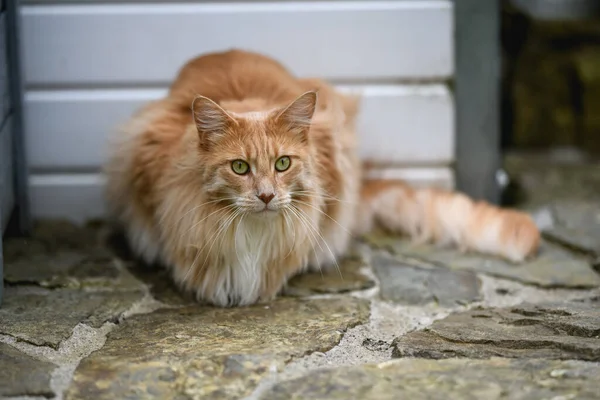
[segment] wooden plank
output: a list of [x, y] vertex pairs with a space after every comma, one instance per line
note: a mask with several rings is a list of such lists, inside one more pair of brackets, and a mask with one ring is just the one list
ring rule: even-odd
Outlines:
[[105, 216], [105, 205], [103, 191], [105, 179], [101, 174], [58, 174], [56, 175], [32, 175], [29, 179], [30, 203], [31, 211], [33, 218], [64, 218], [79, 223], [92, 219]]
[[[101, 174], [51, 174], [49, 175], [31, 175], [29, 181], [30, 188], [32, 213], [35, 218], [65, 218], [80, 224], [90, 219], [105, 217], [105, 206], [103, 194], [105, 179]], [[449, 188], [453, 187], [453, 176], [451, 170], [447, 168], [433, 168], [429, 169], [421, 168], [406, 168], [402, 169], [374, 171], [372, 176], [382, 176], [396, 179], [401, 178], [416, 186], [437, 186]]]
[[416, 85], [414, 86], [389, 86], [369, 87], [363, 93], [364, 97], [358, 123], [360, 154], [363, 159], [382, 164], [413, 165], [417, 164], [446, 165], [454, 161], [454, 107], [452, 95], [444, 85]]
[[373, 179], [402, 180], [409, 182], [412, 186], [419, 187], [437, 187], [450, 190], [455, 189], [455, 180], [453, 171], [448, 168], [414, 168], [382, 168], [370, 170], [366, 177]]
[[446, 0], [394, 1], [244, 2], [129, 4], [90, 4], [32, 5], [22, 7], [23, 49], [26, 84], [30, 86], [85, 85], [108, 86], [131, 85], [165, 85], [173, 78], [182, 64], [195, 55], [236, 47], [260, 52], [275, 57], [301, 76], [314, 76], [340, 80], [428, 79], [450, 77], [453, 71], [453, 51], [452, 40], [453, 24], [452, 3]]
[[[106, 158], [106, 147], [108, 135], [120, 123], [126, 120], [136, 109], [146, 102], [164, 96], [165, 90], [136, 89], [132, 90], [81, 90], [28, 92], [26, 96], [26, 142], [30, 168], [38, 170], [97, 169]], [[361, 153], [363, 158], [385, 163], [398, 164], [449, 164], [454, 158], [454, 109], [451, 95], [446, 87], [441, 85], [413, 86], [397, 86], [341, 87], [343, 91], [363, 94], [359, 125]]]

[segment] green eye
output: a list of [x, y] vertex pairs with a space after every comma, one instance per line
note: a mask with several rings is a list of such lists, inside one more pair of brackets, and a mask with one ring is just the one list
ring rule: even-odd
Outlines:
[[248, 163], [242, 160], [234, 160], [231, 165], [234, 172], [239, 175], [243, 175], [247, 173], [249, 171], [249, 167]]
[[275, 169], [280, 172], [286, 171], [290, 166], [291, 165], [291, 161], [289, 157], [285, 156], [283, 156], [278, 159], [275, 164]]

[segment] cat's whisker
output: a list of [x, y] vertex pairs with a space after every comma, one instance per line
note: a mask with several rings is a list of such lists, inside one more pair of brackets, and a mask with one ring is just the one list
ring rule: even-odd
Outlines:
[[[192, 262], [188, 268], [185, 275], [184, 274], [183, 282], [185, 282], [191, 270], [192, 270], [205, 247], [207, 246], [208, 242], [209, 241], [205, 241], [203, 246], [201, 247], [196, 246], [194, 243], [191, 243], [186, 246], [186, 249], [191, 248], [195, 249], [196, 253], [196, 254]], [[215, 212], [219, 212], [226, 213], [230, 210], [226, 209], [220, 209]], [[221, 226], [215, 224], [215, 229], [216, 229]], [[189, 233], [193, 227], [187, 232], [188, 233]]]
[[[229, 229], [237, 217], [237, 216], [241, 215], [240, 221], [237, 221], [236, 229], [234, 231], [234, 240], [233, 244], [235, 253], [239, 261], [239, 256], [237, 248], [237, 231], [242, 221], [246, 214], [244, 213], [239, 208], [235, 211], [240, 211], [232, 218], [231, 218], [225, 230], [222, 235], [223, 237], [228, 234]], [[223, 254], [223, 247], [225, 243], [225, 240], [220, 240], [216, 254]], [[245, 263], [240, 263], [243, 267], [244, 273], [249, 274]], [[210, 255], [210, 250], [209, 253]]]
[[313, 243], [316, 243], [319, 247], [321, 251], [325, 251], [319, 240], [315, 234], [316, 229], [310, 221], [300, 213], [300, 210], [294, 206], [292, 206], [292, 210], [295, 210], [296, 215], [299, 221], [306, 227], [308, 232], [312, 235], [313, 239], [312, 245], [314, 254], [314, 261], [319, 269], [319, 271], [323, 279], [323, 272], [320, 264], [317, 262], [318, 258], [318, 254], [315, 248]]
[[[336, 268], [342, 280], [343, 280], [343, 278], [341, 270], [337, 261], [337, 258], [326, 241], [318, 230], [315, 230], [315, 232], [321, 239], [327, 248], [331, 255], [334, 262], [336, 266]], [[302, 214], [305, 214], [304, 211], [299, 208], [296, 209]]]
[[328, 214], [319, 209], [313, 205], [299, 200], [293, 200], [296, 202], [310, 207], [319, 212], [323, 215], [330, 219], [332, 221], [345, 231], [349, 236], [352, 236], [352, 233], [345, 227], [341, 225], [341, 224]]
[[236, 205], [232, 204], [230, 204], [211, 213], [199, 221], [193, 224], [187, 232], [185, 232], [185, 235], [189, 234], [192, 230], [204, 221], [213, 215], [219, 212], [224, 210], [235, 209]]
[[[323, 252], [324, 250], [320, 244], [317, 238], [312, 231], [312, 226], [309, 226], [299, 214], [295, 207], [290, 203], [287, 209], [291, 212], [291, 213], [295, 215], [299, 222], [303, 225], [307, 232], [313, 239], [309, 240], [316, 260], [318, 254], [315, 247], [315, 242]], [[323, 273], [319, 264], [318, 266], [322, 277], [323, 277]]]
[[[233, 221], [241, 212], [237, 209], [232, 212], [232, 215], [228, 216], [226, 220], [220, 226], [219, 231], [215, 235], [211, 243], [210, 247], [206, 253], [205, 259], [202, 265], [196, 274], [196, 276], [204, 271], [205, 266], [210, 254], [213, 247], [217, 240], [220, 240], [221, 236], [225, 234], [230, 225]], [[200, 252], [203, 250], [206, 245], [203, 248]], [[191, 271], [191, 266], [190, 269]]]
[[[192, 270], [196, 263], [199, 256], [203, 254], [203, 251], [209, 243], [208, 240], [205, 240], [204, 245], [199, 249], [197, 249], [197, 253], [195, 258], [194, 259], [194, 260], [188, 269], [184, 278], [184, 282], [189, 274], [189, 272]], [[216, 230], [217, 228], [217, 231], [214, 237], [213, 243], [219, 236], [224, 225], [218, 224], [214, 226]], [[226, 213], [227, 216], [224, 218], [228, 219], [235, 211], [235, 209], [232, 213], [231, 210], [227, 209], [220, 209], [221, 212]], [[195, 247], [197, 247], [192, 244], [188, 246]], [[227, 215], [227, 212], [231, 212], [231, 214]]]
[[[237, 241], [238, 230], [246, 214], [243, 214], [238, 223], [235, 230], [234, 235], [234, 248], [236, 253], [236, 257], [237, 257], [239, 261], [241, 259], [238, 252]], [[240, 263], [243, 265], [245, 265], [245, 263]], [[245, 272], [247, 273], [246, 269]]]
[[[200, 208], [207, 205], [212, 204], [223, 201], [235, 200], [236, 198], [232, 197], [230, 198], [223, 198], [217, 199], [200, 204], [193, 207], [189, 210], [184, 213], [176, 222], [177, 225], [183, 218], [184, 218], [192, 212], [199, 209]], [[167, 214], [163, 214], [163, 216], [159, 219], [158, 224], [162, 225], [163, 222], [166, 217], [164, 216]]]
[[[313, 234], [315, 229], [312, 223], [304, 218], [299, 212], [300, 210], [292, 204], [290, 202], [289, 209], [307, 229], [307, 231], [313, 238], [313, 239], [312, 243], [316, 243], [320, 248], [324, 252], [324, 248], [320, 245], [318, 238]], [[316, 255], [316, 250], [315, 253]]]
[[[195, 245], [191, 244], [187, 247], [191, 247], [196, 249], [196, 255], [187, 270], [182, 281], [182, 282], [186, 282], [190, 272], [192, 271], [198, 259], [202, 253], [208, 242], [204, 242], [206, 243], [201, 247], [203, 248], [197, 248]], [[220, 211], [221, 211], [225, 212], [226, 210], [221, 209]], [[194, 275], [197, 276], [197, 274]]]
[[306, 191], [293, 191], [289, 193], [292, 195], [298, 195], [305, 196], [311, 198], [317, 199], [322, 198], [326, 200], [336, 201], [337, 202], [354, 205], [358, 204], [358, 203], [340, 199], [326, 194], [316, 192]]
[[282, 211], [282, 215], [284, 216], [284, 220], [288, 229], [293, 233], [293, 242], [291, 247], [288, 253], [285, 257], [286, 259], [292, 253], [295, 248], [296, 238], [296, 234], [295, 230], [290, 227], [289, 216], [287, 213], [289, 211], [285, 208], [283, 208]]
[[[224, 215], [219, 215], [215, 216], [215, 219], [217, 219], [217, 223], [210, 226], [216, 229], [220, 228], [221, 225], [220, 225], [219, 221], [223, 219], [221, 217], [229, 218], [228, 217], [232, 214], [227, 214], [227, 213], [232, 211], [232, 209], [223, 208], [218, 210], [211, 214], [215, 214], [219, 212], [224, 213]], [[202, 247], [197, 246], [193, 243], [189, 243], [186, 247], [191, 247], [197, 249], [202, 249], [207, 246], [206, 242]], [[187, 233], [190, 233], [191, 229], [186, 232], [186, 236], [188, 237], [188, 240], [192, 239], [195, 237], [192, 235], [187, 235]], [[204, 236], [207, 237], [211, 237], [213, 236], [208, 234], [211, 232], [206, 232], [208, 233]], [[193, 224], [197, 226], [198, 223]]]
[[302, 190], [300, 191], [291, 191], [290, 194], [295, 195], [293, 194], [300, 195], [312, 195], [320, 197], [327, 198], [338, 201], [344, 201], [334, 196], [328, 194], [315, 191]]

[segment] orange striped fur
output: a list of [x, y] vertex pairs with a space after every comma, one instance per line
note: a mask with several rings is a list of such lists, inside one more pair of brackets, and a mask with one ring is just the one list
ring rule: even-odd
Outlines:
[[405, 232], [419, 242], [431, 241], [498, 255], [518, 262], [535, 253], [539, 239], [538, 230], [526, 214], [473, 201], [461, 194], [432, 189], [413, 189], [401, 182], [362, 181], [356, 146], [355, 120], [359, 100], [341, 94], [321, 79], [296, 79], [280, 63], [259, 54], [233, 50], [200, 56], [188, 62], [179, 73], [166, 97], [146, 105], [119, 130], [105, 170], [108, 178], [107, 197], [110, 213], [124, 228], [134, 251], [147, 262], [161, 262], [171, 269], [174, 280], [185, 290], [192, 291], [199, 300], [221, 306], [242, 305], [273, 299], [291, 276], [310, 268], [326, 268], [336, 264], [336, 259], [347, 251], [351, 236], [367, 232], [377, 223], [392, 231]]
[[412, 188], [400, 181], [390, 181], [374, 180], [365, 182], [362, 188], [363, 210], [363, 219], [370, 222], [371, 226], [375, 223], [388, 230], [408, 234], [416, 244], [431, 242], [441, 245], [450, 245], [458, 247], [462, 251], [473, 251], [500, 256], [514, 262], [521, 262], [536, 253], [539, 246], [540, 236], [539, 231], [532, 218], [526, 213], [497, 207], [483, 201], [474, 201], [463, 194], [434, 188]]

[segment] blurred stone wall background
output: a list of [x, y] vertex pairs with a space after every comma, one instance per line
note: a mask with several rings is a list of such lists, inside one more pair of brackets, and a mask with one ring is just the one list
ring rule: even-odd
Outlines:
[[[505, 0], [502, 4], [502, 40], [503, 62], [502, 92], [503, 118], [502, 135], [504, 148], [531, 150], [546, 149], [556, 147], [574, 147], [596, 157], [600, 155], [600, 16], [589, 13], [583, 18], [532, 18], [525, 10], [515, 7], [516, 1]], [[522, 0], [521, 3], [532, 5], [534, 0]]]

